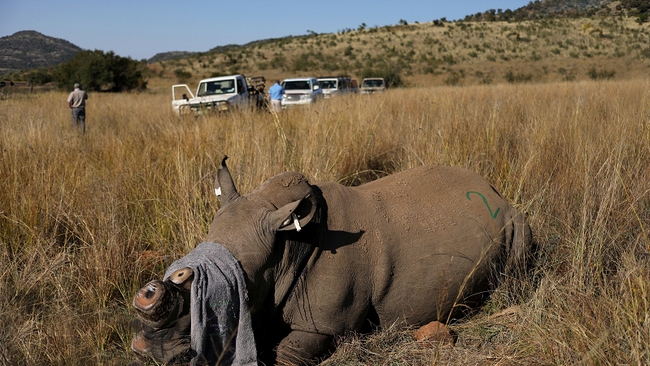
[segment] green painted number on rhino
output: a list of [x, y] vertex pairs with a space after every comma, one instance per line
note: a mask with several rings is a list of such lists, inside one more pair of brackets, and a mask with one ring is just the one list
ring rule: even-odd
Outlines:
[[473, 194], [480, 196], [487, 208], [492, 218], [495, 219], [500, 209], [501, 208], [497, 208], [497, 210], [493, 213], [484, 195], [479, 192], [471, 191], [470, 191], [466, 193], [466, 195], [467, 199], [471, 201], [470, 195]]

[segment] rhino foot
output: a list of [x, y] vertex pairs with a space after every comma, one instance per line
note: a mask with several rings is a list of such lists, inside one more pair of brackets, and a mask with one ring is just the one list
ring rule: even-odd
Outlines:
[[277, 351], [277, 363], [280, 365], [316, 365], [318, 362], [318, 357], [328, 353], [331, 349], [333, 345], [332, 340], [332, 336], [302, 331], [292, 331], [289, 335], [280, 342]]

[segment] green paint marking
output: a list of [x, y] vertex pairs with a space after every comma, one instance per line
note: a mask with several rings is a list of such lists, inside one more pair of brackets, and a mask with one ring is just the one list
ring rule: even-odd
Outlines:
[[470, 195], [473, 194], [475, 194], [481, 197], [489, 212], [492, 218], [495, 219], [500, 209], [501, 208], [497, 208], [497, 210], [493, 213], [484, 195], [478, 192], [472, 191], [470, 191], [466, 193], [466, 195], [467, 199], [471, 201]]

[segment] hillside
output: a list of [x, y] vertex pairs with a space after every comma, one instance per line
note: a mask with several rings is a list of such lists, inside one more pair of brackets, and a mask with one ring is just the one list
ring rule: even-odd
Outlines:
[[81, 48], [65, 40], [47, 36], [35, 31], [20, 31], [12, 35], [0, 38], [0, 75], [8, 73], [13, 71], [43, 67], [53, 66], [72, 59]]
[[[346, 29], [338, 32], [258, 40], [242, 45], [222, 45], [200, 53], [179, 51], [160, 53], [149, 59], [149, 88], [167, 89], [172, 83], [187, 82], [193, 84], [205, 77], [237, 73], [265, 76], [269, 79], [306, 75], [347, 74], [359, 79], [365, 76], [390, 75], [400, 84], [408, 86], [488, 84], [499, 83], [566, 81], [588, 79], [629, 79], [647, 75], [650, 67], [650, 27], [648, 21], [650, 0], [538, 0], [518, 9], [489, 9], [484, 12], [466, 16], [464, 20], [451, 22], [443, 18], [424, 23], [400, 21], [398, 25], [367, 28], [364, 23], [356, 29]], [[0, 76], [13, 70], [54, 65], [72, 58], [80, 48], [64, 40], [48, 37], [33, 31], [24, 31], [0, 39]], [[13, 74], [11, 78], [19, 81], [21, 76]]]
[[349, 30], [332, 34], [314, 34], [266, 42], [249, 46], [231, 47], [227, 51], [200, 53], [187, 58], [154, 63], [149, 66], [155, 76], [148, 85], [165, 87], [178, 81], [194, 83], [201, 78], [225, 74], [242, 73], [249, 75], [263, 75], [270, 79], [304, 75], [347, 74], [360, 79], [363, 75], [398, 73], [406, 85], [416, 86], [431, 85], [463, 85], [500, 83], [566, 81], [589, 79], [629, 79], [646, 76], [650, 70], [650, 27], [635, 17], [593, 14], [579, 17], [552, 17], [515, 21], [466, 21], [448, 22], [441, 20], [430, 22]]
[[152, 63], [182, 58], [191, 56], [195, 54], [194, 52], [182, 51], [172, 51], [168, 52], [158, 53], [149, 59], [148, 58], [147, 62]]
[[465, 20], [513, 20], [536, 19], [551, 17], [565, 17], [586, 16], [601, 12], [610, 8], [611, 0], [546, 0], [542, 1], [532, 1], [527, 5], [513, 11], [498, 9], [497, 10], [491, 9], [485, 12], [466, 16]]
[[489, 21], [500, 20], [520, 20], [550, 18], [570, 18], [587, 17], [595, 15], [606, 16], [622, 16], [635, 18], [641, 23], [648, 21], [650, 4], [650, 0], [623, 0], [619, 1], [607, 0], [538, 0], [529, 2], [529, 4], [513, 11], [506, 9], [505, 11], [501, 9], [491, 9], [484, 12], [466, 16], [465, 20], [485, 20]]

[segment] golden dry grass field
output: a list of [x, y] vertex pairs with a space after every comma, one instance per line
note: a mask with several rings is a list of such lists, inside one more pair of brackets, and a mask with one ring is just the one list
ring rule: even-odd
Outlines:
[[492, 182], [513, 205], [526, 213], [540, 248], [539, 259], [529, 279], [504, 283], [480, 312], [449, 325], [457, 335], [456, 346], [416, 343], [411, 332], [394, 327], [372, 335], [349, 335], [325, 365], [602, 365], [617, 364], [642, 365], [650, 362], [650, 86], [648, 77], [629, 80], [397, 89], [378, 95], [334, 98], [311, 107], [282, 111], [278, 127], [270, 114], [243, 112], [217, 116], [181, 118], [171, 114], [169, 93], [90, 94], [86, 136], [72, 129], [65, 93], [14, 94], [0, 101], [0, 365], [124, 365], [136, 360], [130, 349], [133, 294], [147, 281], [161, 276], [166, 267], [201, 241], [219, 205], [212, 188], [216, 169], [224, 153], [230, 156], [229, 166], [240, 192], [247, 193], [273, 175], [290, 169], [302, 172], [312, 181], [335, 181], [354, 185], [426, 163], [472, 168]]

